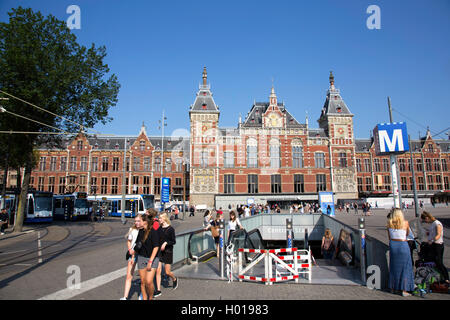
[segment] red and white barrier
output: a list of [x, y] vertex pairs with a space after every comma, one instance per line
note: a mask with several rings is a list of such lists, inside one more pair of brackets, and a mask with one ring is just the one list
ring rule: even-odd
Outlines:
[[[279, 255], [278, 258], [283, 261], [286, 262], [289, 267], [294, 268], [296, 264], [298, 273], [301, 274], [303, 273], [308, 275], [309, 282], [311, 282], [312, 267], [312, 263], [311, 254], [310, 250], [297, 250], [298, 254], [290, 255]], [[277, 275], [287, 272], [285, 270], [285, 266], [280, 264], [276, 264], [276, 271]]]
[[[310, 258], [310, 254], [308, 250], [300, 250], [301, 253], [307, 253], [298, 255], [297, 253], [298, 249], [294, 248], [268, 249], [252, 249], [238, 248], [238, 255], [239, 273], [238, 277], [240, 282], [244, 280], [251, 281], [263, 282], [267, 285], [270, 285], [275, 282], [294, 280], [298, 283], [299, 273], [304, 273], [305, 268], [311, 267]], [[264, 263], [265, 277], [260, 277], [250, 276], [245, 274], [264, 259]], [[244, 253], [260, 253], [259, 257], [243, 268], [243, 257]], [[287, 275], [281, 275], [276, 268], [281, 267]], [[284, 255], [278, 255], [281, 253], [294, 253], [290, 256]], [[273, 263], [275, 263], [275, 277], [273, 277]], [[309, 270], [309, 280], [311, 280], [310, 268]], [[285, 261], [293, 261], [289, 264]], [[299, 262], [303, 262], [300, 265]]]

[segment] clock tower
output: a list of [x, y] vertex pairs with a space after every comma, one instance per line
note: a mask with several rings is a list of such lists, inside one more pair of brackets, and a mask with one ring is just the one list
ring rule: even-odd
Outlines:
[[189, 117], [190, 115], [190, 146], [191, 150], [190, 155], [190, 204], [197, 205], [206, 205], [209, 207], [214, 207], [214, 197], [218, 190], [218, 182], [219, 178], [218, 165], [218, 156], [219, 152], [218, 145], [218, 124], [220, 112], [219, 107], [215, 104], [209, 83], [207, 85], [207, 72], [205, 66], [202, 76], [202, 82], [196, 95], [194, 104], [190, 106]]
[[332, 185], [332, 190], [335, 194], [335, 198], [344, 199], [357, 199], [358, 197], [355, 158], [355, 143], [353, 127], [353, 115], [343, 100], [340, 94], [340, 90], [335, 88], [333, 73], [330, 71], [329, 81], [330, 85], [328, 90], [325, 103], [322, 109], [321, 115], [318, 121], [320, 127], [323, 128], [329, 139], [329, 152], [331, 156], [331, 161], [330, 170]]
[[269, 105], [263, 116], [263, 127], [266, 128], [280, 128], [285, 127], [285, 116], [278, 106], [277, 97], [275, 93], [274, 87], [272, 85], [271, 93], [269, 97]]

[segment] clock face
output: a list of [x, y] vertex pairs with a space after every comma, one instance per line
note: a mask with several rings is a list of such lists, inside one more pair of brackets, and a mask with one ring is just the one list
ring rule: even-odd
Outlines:
[[335, 136], [339, 138], [342, 138], [347, 136], [347, 132], [346, 127], [345, 125], [335, 125]]
[[273, 127], [281, 127], [281, 118], [276, 113], [272, 113], [268, 116], [269, 120], [268, 126]]

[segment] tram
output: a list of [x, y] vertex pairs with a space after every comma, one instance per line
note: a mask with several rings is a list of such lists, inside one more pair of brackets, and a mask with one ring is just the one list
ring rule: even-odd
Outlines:
[[89, 209], [87, 197], [87, 192], [73, 192], [75, 193], [60, 195], [54, 195], [54, 212], [53, 210], [55, 221], [56, 219], [63, 220], [72, 220], [87, 219], [89, 213]]
[[[49, 192], [30, 190], [27, 194], [27, 200], [25, 206], [25, 216], [24, 223], [28, 223], [53, 222], [53, 193]], [[8, 215], [15, 215], [16, 209], [18, 206], [17, 202], [19, 198], [18, 193], [6, 192], [5, 199], [5, 207], [8, 211]], [[14, 224], [15, 217], [11, 216], [10, 222]], [[1, 201], [1, 195], [0, 198]]]
[[[154, 195], [148, 194], [126, 194], [125, 197], [125, 217], [134, 217], [138, 214], [144, 214], [146, 210], [155, 207]], [[104, 209], [106, 208], [109, 216], [121, 217], [122, 213], [122, 195], [100, 195], [94, 196], [90, 195], [92, 196], [88, 196], [88, 201], [92, 203], [97, 202], [97, 207]]]

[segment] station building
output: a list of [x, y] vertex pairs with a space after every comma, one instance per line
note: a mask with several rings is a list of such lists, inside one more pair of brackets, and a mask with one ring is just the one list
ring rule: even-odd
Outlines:
[[[32, 173], [31, 184], [34, 188], [59, 194], [68, 192], [83, 191], [89, 194], [121, 194], [124, 174], [127, 193], [152, 193], [159, 202], [161, 190], [161, 176], [171, 177], [171, 201], [188, 200], [190, 204], [226, 208], [231, 205], [251, 203], [262, 204], [276, 203], [285, 207], [290, 204], [317, 201], [319, 191], [333, 191], [335, 202], [351, 202], [360, 198], [391, 198], [392, 183], [388, 156], [376, 156], [373, 138], [355, 138], [354, 133], [353, 115], [341, 96], [340, 90], [335, 87], [333, 75], [330, 71], [329, 84], [322, 108], [318, 108], [318, 127], [311, 127], [307, 118], [301, 123], [283, 102], [279, 101], [273, 86], [266, 102], [254, 102], [244, 119], [239, 117], [236, 127], [229, 128], [221, 127], [219, 122], [220, 110], [213, 97], [205, 68], [194, 102], [189, 109], [190, 137], [174, 137], [148, 136], [144, 124], [137, 136], [93, 136], [80, 133], [76, 136], [64, 139], [59, 147], [40, 146], [39, 150], [39, 163]], [[414, 168], [419, 198], [443, 203], [450, 199], [450, 172], [447, 167], [450, 160], [450, 140], [435, 140], [428, 131], [425, 137], [410, 142], [411, 152], [398, 156], [399, 182], [404, 200], [412, 197], [413, 181], [411, 172]], [[17, 172], [11, 171], [8, 176], [7, 187], [17, 186]]]

